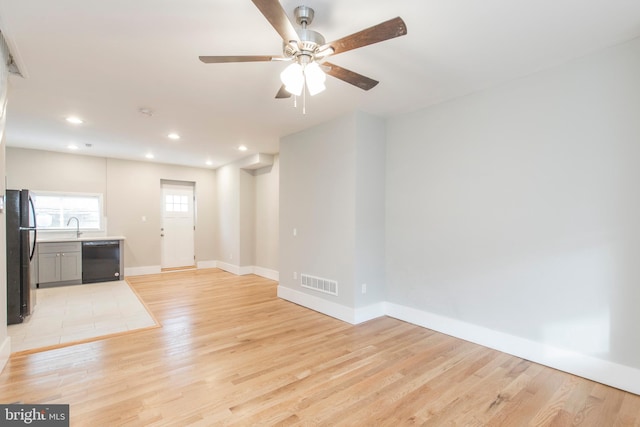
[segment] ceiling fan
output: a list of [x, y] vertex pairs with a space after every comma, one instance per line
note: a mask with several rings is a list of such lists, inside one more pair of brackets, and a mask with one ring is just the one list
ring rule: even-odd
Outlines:
[[203, 63], [263, 62], [274, 61], [288, 61], [292, 62], [281, 74], [282, 85], [275, 98], [289, 98], [292, 94], [298, 96], [305, 93], [305, 87], [311, 96], [324, 90], [325, 73], [362, 89], [370, 90], [380, 82], [326, 61], [329, 56], [334, 55], [404, 35], [408, 32], [404, 21], [399, 17], [384, 22], [332, 42], [326, 43], [324, 37], [318, 32], [306, 28], [311, 23], [315, 14], [312, 8], [304, 6], [297, 7], [294, 12], [296, 23], [302, 27], [296, 30], [278, 0], [251, 0], [283, 39], [283, 56], [198, 56]]

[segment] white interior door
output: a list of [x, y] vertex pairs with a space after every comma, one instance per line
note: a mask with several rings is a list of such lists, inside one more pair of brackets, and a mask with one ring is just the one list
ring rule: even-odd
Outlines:
[[194, 186], [191, 182], [184, 185], [171, 183], [162, 183], [162, 226], [161, 230], [162, 248], [162, 268], [171, 268], [191, 266], [195, 266], [194, 245], [194, 227], [195, 223], [194, 200]]

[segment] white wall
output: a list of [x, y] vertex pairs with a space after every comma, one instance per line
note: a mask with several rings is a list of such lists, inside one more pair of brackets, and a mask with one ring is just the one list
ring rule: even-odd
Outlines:
[[432, 108], [394, 118], [388, 122], [386, 239], [387, 297], [390, 303], [549, 346], [572, 351], [579, 355], [640, 369], [640, 342], [637, 331], [640, 324], [640, 166], [640, 78], [640, 40], [636, 40], [508, 84]]

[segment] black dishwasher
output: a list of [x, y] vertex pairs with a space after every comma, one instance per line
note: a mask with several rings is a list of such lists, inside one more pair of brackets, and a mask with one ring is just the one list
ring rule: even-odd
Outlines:
[[120, 242], [117, 240], [107, 240], [103, 241], [86, 241], [82, 243], [82, 283], [93, 283], [120, 280]]

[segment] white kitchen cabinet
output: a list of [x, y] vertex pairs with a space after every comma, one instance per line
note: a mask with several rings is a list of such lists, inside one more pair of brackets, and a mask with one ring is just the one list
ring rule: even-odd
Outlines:
[[82, 279], [82, 255], [80, 242], [58, 242], [54, 243], [38, 243], [38, 282], [41, 285], [62, 284], [72, 284], [81, 283]]

